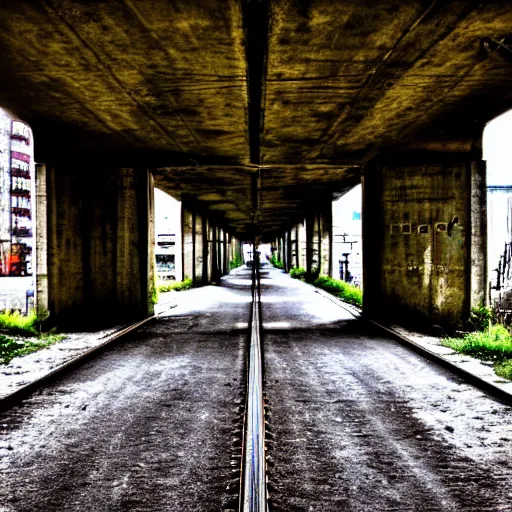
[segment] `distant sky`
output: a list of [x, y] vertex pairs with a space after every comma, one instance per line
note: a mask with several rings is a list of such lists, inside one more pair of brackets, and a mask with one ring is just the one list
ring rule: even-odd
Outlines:
[[179, 233], [181, 229], [181, 222], [180, 211], [181, 203], [176, 200], [164, 192], [155, 188], [155, 232], [158, 234]]
[[512, 185], [512, 111], [509, 111], [488, 123], [484, 130], [483, 139], [483, 157], [487, 162], [487, 185]]

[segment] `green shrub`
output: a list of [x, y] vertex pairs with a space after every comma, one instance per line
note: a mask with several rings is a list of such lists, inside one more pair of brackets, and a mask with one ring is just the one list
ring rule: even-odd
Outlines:
[[10, 334], [25, 335], [32, 335], [40, 333], [40, 327], [42, 320], [33, 309], [27, 316], [23, 315], [18, 311], [11, 311], [7, 310], [0, 313], [0, 330]]
[[232, 259], [229, 263], [229, 270], [239, 267], [243, 265], [243, 262], [239, 256], [237, 255], [236, 257]]
[[279, 269], [283, 269], [284, 267], [284, 265], [280, 260], [277, 254], [277, 253], [274, 252], [270, 258], [269, 260], [271, 264], [275, 267]]
[[168, 292], [173, 290], [176, 291], [188, 290], [189, 289], [193, 286], [193, 282], [191, 278], [186, 278], [182, 281], [169, 284], [161, 285], [158, 287], [158, 291], [162, 293]]
[[508, 359], [502, 361], [495, 364], [494, 369], [496, 374], [501, 377], [507, 379], [512, 380], [512, 359]]
[[298, 268], [292, 268], [289, 273], [292, 278], [296, 279], [300, 279], [304, 280], [306, 275], [306, 271], [305, 269], [301, 267], [296, 267]]
[[503, 325], [493, 325], [487, 331], [469, 333], [460, 338], [446, 338], [442, 340], [441, 344], [462, 353], [486, 360], [497, 360], [501, 361], [507, 358], [512, 358], [512, 338], [508, 330]]
[[326, 276], [319, 276], [312, 284], [345, 301], [358, 306], [362, 306], [362, 294], [361, 290], [343, 281]]
[[489, 325], [497, 322], [496, 312], [491, 308], [482, 305], [478, 307], [472, 308], [470, 316], [469, 323], [472, 328], [477, 331], [483, 331], [489, 328]]

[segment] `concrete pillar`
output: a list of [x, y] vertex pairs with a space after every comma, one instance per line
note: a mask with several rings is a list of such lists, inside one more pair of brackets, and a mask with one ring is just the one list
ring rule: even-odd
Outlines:
[[295, 268], [299, 267], [299, 252], [298, 231], [298, 227], [296, 224], [291, 231], [291, 267]]
[[319, 253], [320, 275], [325, 275], [332, 276], [332, 242], [333, 244], [332, 235], [332, 208], [328, 209], [319, 216]]
[[229, 272], [228, 259], [228, 234], [223, 230], [222, 257], [222, 271], [223, 275], [227, 274]]
[[312, 212], [308, 212], [305, 219], [306, 256], [305, 261], [306, 276], [307, 280], [311, 280], [313, 276], [315, 269], [313, 268], [314, 262], [314, 246], [315, 220], [315, 216]]
[[195, 214], [186, 208], [183, 202], [182, 205], [182, 213], [181, 217], [182, 223], [182, 280], [189, 278], [195, 281], [195, 246], [194, 242], [195, 238]]
[[413, 322], [437, 323], [455, 327], [460, 325], [468, 318], [470, 308], [485, 298], [486, 280], [486, 253], [485, 162], [465, 160], [461, 156], [461, 161], [425, 165], [399, 164], [380, 166], [374, 165], [366, 167], [363, 182], [363, 243], [364, 309], [370, 316]]
[[226, 261], [227, 265], [226, 274], [227, 272], [228, 274], [231, 269], [231, 263], [233, 259], [234, 253], [233, 244], [234, 246], [234, 238], [231, 234], [227, 233], [226, 246]]
[[202, 261], [201, 284], [205, 285], [210, 281], [209, 276], [209, 253], [210, 249], [208, 235], [209, 234], [208, 229], [208, 220], [206, 216], [202, 214], [201, 219], [201, 239], [202, 257]]
[[35, 217], [35, 309], [40, 316], [44, 316], [49, 312], [48, 293], [47, 247], [48, 227], [48, 221], [47, 204], [48, 200], [47, 191], [47, 172], [45, 164], [36, 164], [35, 168], [36, 186]]
[[220, 278], [219, 261], [219, 253], [218, 234], [218, 230], [217, 226], [213, 225], [212, 224], [211, 233], [211, 280], [215, 282]]
[[[48, 309], [51, 315], [50, 322], [71, 328], [98, 325], [109, 325], [145, 317], [152, 313], [154, 296], [154, 273], [153, 178], [146, 169], [104, 169], [50, 167], [39, 166], [39, 184], [46, 177], [47, 203], [47, 247], [46, 260], [48, 280]], [[40, 284], [44, 275], [44, 255], [39, 253]], [[44, 228], [40, 219], [40, 235]], [[41, 292], [39, 301], [44, 300]]]
[[312, 262], [312, 269], [315, 274], [320, 274], [321, 258], [321, 216], [319, 212], [315, 212], [313, 219], [313, 228], [312, 249], [313, 253]]
[[195, 285], [203, 284], [203, 276], [204, 268], [203, 264], [204, 258], [203, 250], [204, 252], [203, 228], [204, 220], [202, 215], [196, 211], [194, 214], [195, 220], [194, 245], [195, 249], [194, 254], [194, 263], [195, 271], [193, 280]]
[[487, 246], [487, 204], [486, 161], [471, 161], [470, 190], [471, 233], [470, 290], [470, 307], [476, 307], [480, 305], [488, 303]]
[[292, 266], [292, 229], [290, 229], [286, 232], [285, 237], [286, 241], [285, 250], [285, 269], [288, 273], [291, 270]]
[[213, 250], [214, 252], [213, 245], [213, 227], [208, 219], [207, 226], [207, 237], [208, 255], [207, 262], [208, 260], [207, 270], [208, 282], [211, 282], [213, 279]]
[[307, 252], [306, 245], [307, 247], [306, 232], [306, 221], [298, 224], [297, 227], [297, 247], [298, 267], [306, 269], [307, 265]]

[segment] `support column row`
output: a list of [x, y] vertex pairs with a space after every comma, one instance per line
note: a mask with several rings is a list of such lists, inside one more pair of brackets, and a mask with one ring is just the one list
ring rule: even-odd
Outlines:
[[316, 211], [311, 211], [307, 213], [303, 222], [297, 224], [287, 231], [274, 242], [278, 257], [283, 264], [286, 271], [300, 267], [305, 269], [309, 280], [319, 275], [331, 275], [332, 270], [332, 212], [331, 205], [329, 201], [329, 207], [320, 212]]
[[192, 279], [194, 285], [201, 285], [218, 281], [221, 277], [229, 272], [229, 262], [235, 259], [233, 251], [240, 250], [240, 242], [224, 229], [219, 226], [203, 212], [186, 203], [182, 203], [182, 239], [183, 279], [188, 278]]

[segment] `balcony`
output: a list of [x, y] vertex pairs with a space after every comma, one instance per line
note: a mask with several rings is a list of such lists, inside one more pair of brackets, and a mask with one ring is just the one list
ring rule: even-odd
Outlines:
[[26, 179], [30, 179], [30, 171], [28, 170], [21, 169], [16, 167], [12, 167], [11, 170], [11, 176], [16, 177], [24, 178]]
[[30, 199], [31, 195], [30, 190], [29, 190], [17, 188], [15, 189], [11, 189], [11, 196], [21, 197], [25, 198]]
[[30, 209], [26, 208], [12, 207], [11, 209], [11, 213], [19, 217], [31, 218], [31, 213]]
[[12, 133], [11, 135], [11, 139], [14, 140], [18, 140], [26, 143], [26, 145], [29, 145], [30, 143], [30, 139], [27, 135], [19, 133]]
[[20, 227], [16, 227], [12, 230], [12, 234], [14, 237], [21, 238], [29, 238], [33, 236], [32, 230], [30, 228]]

